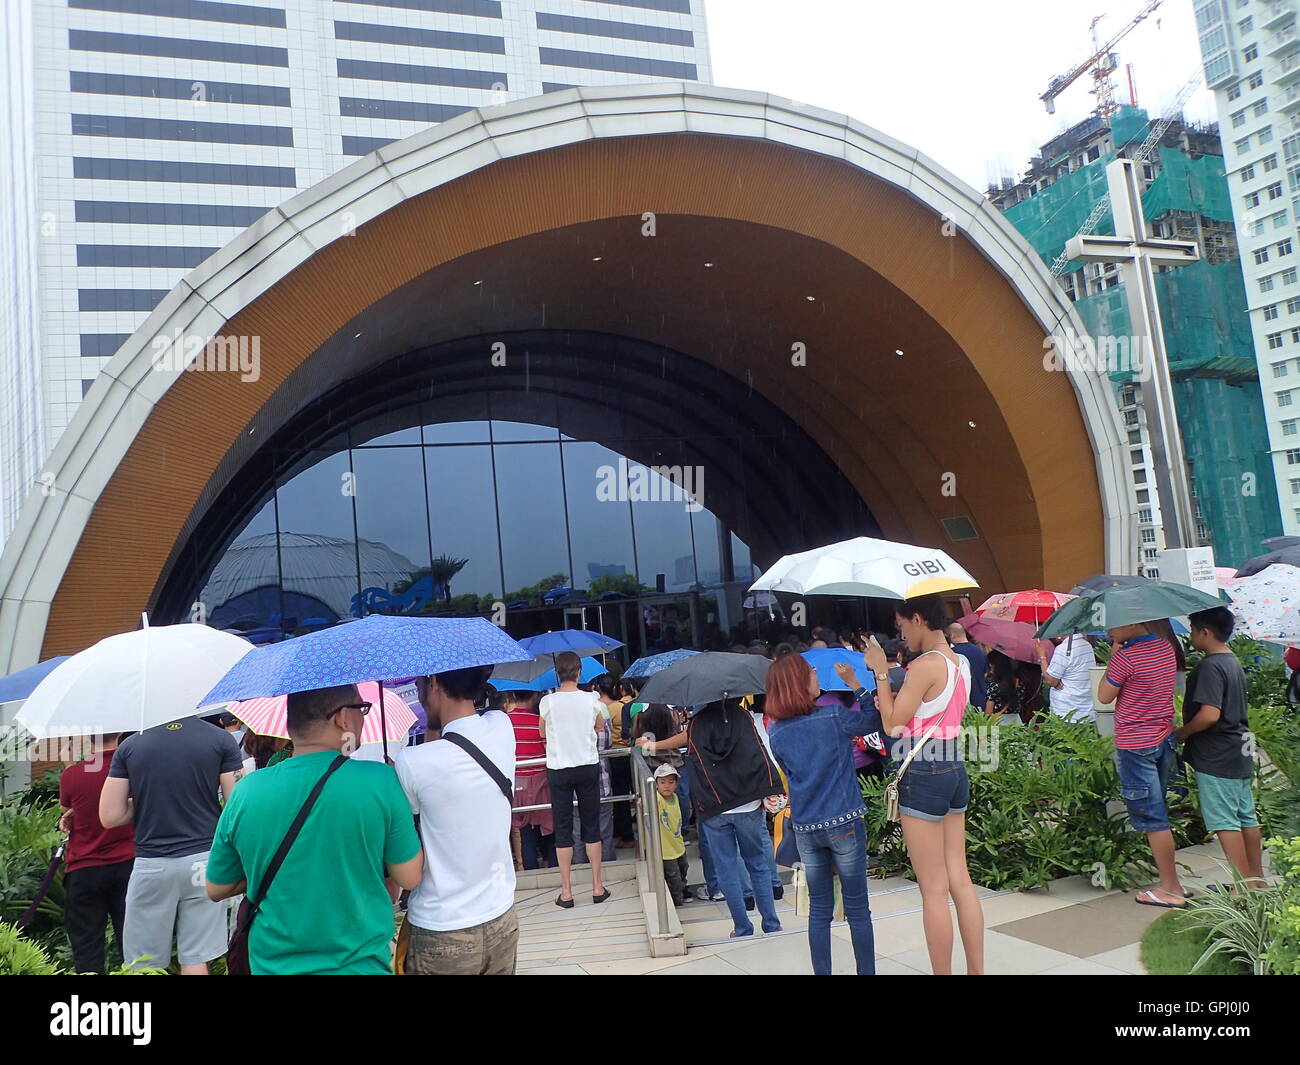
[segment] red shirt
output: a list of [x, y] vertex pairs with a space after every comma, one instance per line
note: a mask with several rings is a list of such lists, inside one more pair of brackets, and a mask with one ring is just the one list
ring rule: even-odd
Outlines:
[[[514, 708], [507, 713], [514, 728], [516, 740], [516, 761], [522, 761], [546, 757], [546, 746], [539, 729], [540, 715], [521, 708]], [[516, 776], [522, 777], [534, 775], [546, 771], [545, 763], [516, 769]]]
[[1115, 705], [1115, 744], [1118, 749], [1138, 750], [1154, 747], [1166, 739], [1172, 731], [1173, 697], [1177, 679], [1177, 659], [1168, 641], [1152, 633], [1130, 640], [1112, 654], [1105, 678], [1120, 689]]
[[99, 758], [69, 766], [59, 775], [60, 805], [72, 809], [72, 825], [65, 855], [66, 869], [70, 872], [80, 868], [113, 864], [131, 860], [135, 857], [134, 828], [132, 824], [105, 830], [99, 818], [99, 803], [113, 753], [107, 750]]

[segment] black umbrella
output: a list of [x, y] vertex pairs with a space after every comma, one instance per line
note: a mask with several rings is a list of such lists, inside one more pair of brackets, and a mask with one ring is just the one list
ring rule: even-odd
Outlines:
[[1265, 539], [1260, 544], [1268, 551], [1277, 551], [1285, 548], [1294, 547], [1300, 547], [1300, 536], [1288, 536], [1284, 535]]
[[1271, 565], [1279, 563], [1296, 566], [1300, 566], [1300, 545], [1281, 548], [1250, 559], [1237, 570], [1235, 576], [1240, 577], [1252, 576], [1262, 571]]
[[653, 675], [640, 690], [639, 697], [642, 702], [666, 703], [677, 706], [700, 706], [719, 700], [764, 692], [769, 661], [765, 657], [724, 652], [706, 652], [691, 656], [668, 667]]
[[1107, 574], [1098, 574], [1083, 581], [1070, 589], [1069, 594], [1077, 596], [1103, 591], [1114, 588], [1133, 587], [1147, 583], [1145, 578], [1127, 575]]

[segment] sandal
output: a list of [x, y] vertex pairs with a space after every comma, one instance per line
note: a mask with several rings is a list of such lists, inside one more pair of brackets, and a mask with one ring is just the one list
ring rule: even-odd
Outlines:
[[593, 895], [592, 900], [594, 904], [599, 904], [608, 900], [611, 896], [610, 892], [606, 887], [600, 896]]
[[575, 900], [572, 898], [565, 900], [561, 896], [557, 896], [555, 903], [559, 907], [567, 909], [575, 907]]
[[[1187, 909], [1187, 905], [1185, 902], [1181, 904], [1177, 904], [1165, 902], [1155, 895], [1154, 890], [1148, 889], [1138, 893], [1135, 897], [1135, 902], [1140, 905], [1179, 910]], [[1149, 896], [1149, 898], [1143, 898], [1143, 896]]]

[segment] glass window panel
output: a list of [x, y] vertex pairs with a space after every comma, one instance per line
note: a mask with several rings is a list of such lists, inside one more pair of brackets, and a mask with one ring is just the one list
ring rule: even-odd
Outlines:
[[504, 578], [507, 596], [512, 599], [520, 589], [535, 585], [547, 578], [561, 574], [569, 585], [569, 558], [559, 443], [530, 443], [494, 446], [498, 497], [501, 516], [501, 531]]
[[636, 538], [638, 572], [641, 583], [653, 589], [657, 589], [661, 577], [665, 592], [690, 589], [697, 581], [688, 505], [692, 505], [687, 490], [695, 490], [695, 469], [683, 465], [683, 453], [680, 443], [674, 440], [649, 442], [636, 449], [639, 462], [629, 462], [626, 491], [632, 502], [633, 520]]
[[564, 472], [569, 531], [575, 587], [590, 592], [592, 598], [610, 590], [636, 594], [636, 561], [632, 536], [631, 511], [627, 501], [604, 489], [616, 482], [619, 468], [619, 454], [597, 443], [578, 442], [563, 444]]
[[357, 564], [349, 456], [345, 450], [325, 457], [318, 451], [304, 457], [297, 472], [277, 488], [281, 582], [286, 598], [283, 623], [288, 632], [311, 616], [331, 620], [352, 616], [353, 599], [358, 591]]
[[490, 441], [488, 398], [485, 391], [477, 387], [472, 390], [426, 400], [421, 406], [425, 444], [452, 443], [486, 443]]
[[492, 424], [492, 437], [495, 443], [529, 441], [554, 441], [558, 439], [558, 431], [554, 426], [550, 426], [498, 420], [493, 419]]
[[275, 542], [276, 524], [274, 499], [268, 498], [236, 537], [208, 576], [197, 597], [203, 606], [206, 623], [217, 628], [247, 631], [267, 626], [271, 615], [280, 613], [280, 573]]
[[415, 613], [434, 601], [434, 590], [431, 576], [427, 510], [424, 493], [424, 466], [421, 448], [399, 447], [358, 449], [353, 452], [354, 492], [364, 606], [368, 613]]
[[500, 598], [502, 591], [497, 511], [493, 488], [492, 450], [486, 445], [428, 447], [424, 449], [429, 518], [434, 559], [447, 558], [465, 563], [450, 579], [451, 606], [456, 613], [478, 613], [478, 603], [471, 611], [466, 596], [482, 597], [490, 602]]

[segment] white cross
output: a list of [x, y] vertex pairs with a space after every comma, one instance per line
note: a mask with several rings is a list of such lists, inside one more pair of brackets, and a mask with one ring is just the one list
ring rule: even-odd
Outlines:
[[1193, 547], [1196, 542], [1192, 496], [1181, 435], [1178, 424], [1154, 280], [1154, 266], [1180, 266], [1199, 261], [1199, 249], [1194, 242], [1151, 238], [1148, 234], [1141, 202], [1142, 189], [1135, 161], [1119, 157], [1105, 168], [1116, 236], [1077, 235], [1066, 244], [1066, 254], [1072, 261], [1118, 263], [1122, 276], [1134, 339], [1151, 361], [1150, 383], [1143, 383], [1140, 400], [1146, 412], [1167, 547]]

